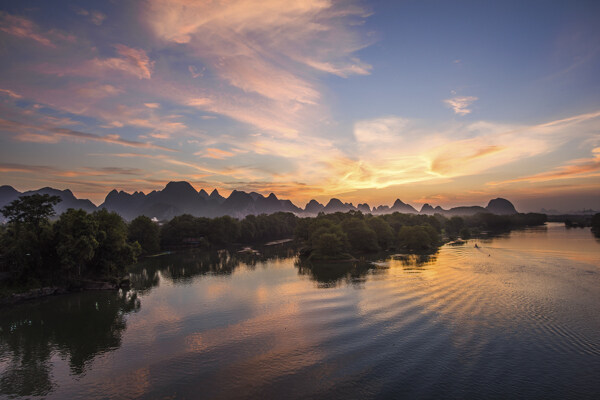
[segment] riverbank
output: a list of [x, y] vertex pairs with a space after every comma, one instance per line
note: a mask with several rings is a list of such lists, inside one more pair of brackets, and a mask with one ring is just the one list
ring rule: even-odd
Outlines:
[[130, 281], [128, 276], [108, 281], [102, 280], [98, 281], [92, 280], [85, 280], [72, 283], [68, 285], [56, 286], [48, 286], [24, 289], [23, 287], [16, 288], [4, 287], [0, 296], [0, 307], [3, 306], [13, 305], [32, 300], [49, 296], [66, 294], [87, 291], [100, 291], [126, 289], [130, 288]]

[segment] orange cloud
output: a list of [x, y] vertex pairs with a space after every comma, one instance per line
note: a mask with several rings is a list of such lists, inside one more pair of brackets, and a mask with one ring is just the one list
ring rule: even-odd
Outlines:
[[216, 159], [223, 159], [234, 156], [235, 154], [231, 152], [223, 150], [216, 148], [207, 148], [203, 151], [202, 151], [194, 153], [196, 155]]
[[573, 160], [566, 165], [555, 168], [550, 171], [518, 178], [494, 182], [489, 182], [488, 185], [499, 185], [522, 182], [542, 182], [558, 180], [600, 176], [600, 146], [592, 150], [593, 156], [592, 158], [585, 158]]

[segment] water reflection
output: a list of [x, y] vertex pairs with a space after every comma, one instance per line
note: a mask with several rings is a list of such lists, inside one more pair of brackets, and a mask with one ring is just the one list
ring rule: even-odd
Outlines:
[[121, 336], [126, 328], [124, 315], [139, 310], [140, 303], [135, 293], [111, 292], [88, 293], [53, 297], [1, 310], [2, 314], [0, 321], [0, 347], [2, 371], [0, 378], [0, 394], [14, 396], [43, 396], [49, 393], [55, 386], [52, 380], [52, 361], [55, 355], [67, 360], [72, 375], [80, 375], [84, 373], [89, 362], [99, 354], [119, 348], [121, 341]]
[[251, 253], [245, 252], [240, 252], [238, 248], [223, 249], [211, 251], [195, 250], [177, 252], [158, 257], [148, 258], [134, 267], [130, 272], [132, 288], [144, 295], [160, 283], [161, 279], [178, 284], [191, 284], [198, 276], [213, 275], [230, 275], [243, 264], [246, 268], [252, 269], [265, 262], [293, 257], [297, 254], [295, 243], [284, 243], [279, 245], [257, 247], [255, 252]]
[[437, 253], [433, 254], [406, 254], [392, 255], [391, 260], [395, 261], [399, 261], [405, 271], [420, 271], [426, 266], [434, 263], [437, 259]]
[[368, 262], [351, 262], [329, 263], [312, 262], [299, 258], [295, 261], [295, 265], [298, 270], [299, 275], [307, 276], [317, 283], [317, 287], [322, 288], [333, 288], [343, 284], [352, 285], [358, 287], [364, 282], [367, 274], [371, 271], [375, 269], [375, 265]]
[[55, 399], [150, 398], [225, 398], [572, 398], [592, 398], [600, 389], [595, 371], [600, 371], [600, 318], [596, 309], [600, 301], [600, 255], [598, 244], [586, 230], [565, 230], [563, 226], [549, 225], [547, 230], [522, 230], [488, 240], [474, 239], [460, 246], [444, 246], [434, 255], [379, 255], [377, 261], [343, 264], [312, 264], [299, 260], [293, 247], [257, 248], [258, 254], [237, 253], [238, 248], [212, 252], [184, 252], [147, 260], [133, 269], [131, 279], [142, 304], [114, 293], [92, 292], [53, 298], [0, 311], [0, 398], [39, 395]]
[[373, 257], [369, 260], [363, 260], [352, 262], [339, 262], [335, 263], [319, 262], [313, 262], [300, 258], [296, 259], [295, 265], [300, 275], [307, 276], [312, 280], [316, 282], [318, 288], [334, 288], [343, 285], [350, 285], [359, 288], [365, 283], [367, 275], [376, 275], [385, 273], [386, 270], [392, 266], [401, 265], [404, 270], [408, 272], [420, 272], [428, 265], [433, 264], [437, 258], [437, 253], [433, 254], [379, 254]]
[[297, 257], [297, 248], [295, 244], [286, 243], [273, 246], [257, 247], [254, 252], [241, 252], [236, 248], [208, 251], [194, 250], [178, 252], [158, 257], [148, 258], [136, 266], [130, 274], [133, 289], [142, 294], [146, 294], [153, 288], [158, 286], [162, 280], [177, 284], [192, 284], [197, 277], [209, 275], [230, 275], [242, 265], [247, 269], [251, 270], [269, 261], [289, 259], [295, 259], [294, 263], [299, 275], [308, 277], [317, 283], [317, 288], [334, 288], [345, 284], [360, 287], [368, 274], [377, 274], [389, 267], [392, 260], [400, 262], [406, 270], [417, 270], [436, 261], [436, 254], [417, 255], [413, 254], [395, 254], [383, 253], [375, 255], [367, 259], [351, 262], [313, 262]]

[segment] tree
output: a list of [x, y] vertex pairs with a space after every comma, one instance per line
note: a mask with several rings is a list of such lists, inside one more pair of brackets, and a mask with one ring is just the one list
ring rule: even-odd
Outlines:
[[131, 243], [138, 242], [141, 247], [142, 254], [150, 254], [158, 252], [160, 250], [159, 237], [159, 226], [148, 217], [142, 215], [134, 219], [128, 226], [128, 241]]
[[52, 231], [48, 220], [54, 213], [53, 206], [61, 200], [58, 196], [41, 195], [36, 194], [31, 196], [23, 196], [2, 208], [1, 212], [9, 221], [0, 243], [5, 262], [13, 280], [22, 282], [35, 280], [43, 277], [49, 268], [47, 257], [52, 250], [50, 246]]
[[183, 214], [173, 218], [161, 228], [160, 233], [161, 246], [178, 246], [184, 244], [184, 239], [195, 238], [201, 238], [206, 236], [210, 231], [210, 224], [211, 220], [207, 218], [197, 218], [189, 214]]
[[368, 227], [364, 220], [356, 218], [351, 218], [342, 222], [342, 227], [349, 241], [351, 248], [358, 251], [369, 252], [379, 251], [379, 247], [377, 243], [377, 238], [376, 234], [372, 229]]
[[315, 249], [318, 256], [329, 258], [339, 256], [343, 253], [344, 247], [342, 239], [337, 235], [333, 233], [328, 233], [326, 232], [321, 234], [316, 238], [315, 243], [316, 244]]
[[[431, 233], [425, 226], [403, 226], [398, 233], [398, 242], [400, 247], [412, 251], [425, 251], [431, 249], [435, 244], [432, 240]], [[430, 228], [435, 232], [436, 229]]]
[[51, 196], [47, 194], [36, 194], [29, 196], [22, 196], [18, 199], [13, 201], [2, 209], [1, 212], [9, 221], [9, 223], [24, 223], [39, 228], [41, 224], [47, 222], [49, 218], [55, 214], [54, 206], [60, 202], [61, 198], [57, 196]]
[[68, 209], [54, 225], [55, 236], [57, 241], [56, 250], [60, 263], [61, 267], [67, 274], [69, 279], [74, 272], [80, 278], [88, 273], [89, 265], [94, 256], [99, 244], [96, 239], [98, 227], [98, 224], [91, 215], [83, 210]]
[[113, 277], [123, 274], [126, 266], [136, 262], [138, 256], [141, 250], [139, 244], [130, 245], [127, 241], [127, 226], [121, 216], [114, 212], [110, 212], [105, 209], [93, 212], [92, 216], [98, 225], [96, 238], [98, 245], [90, 265], [97, 277]]
[[393, 230], [387, 222], [382, 218], [374, 217], [367, 220], [368, 225], [375, 233], [377, 238], [377, 242], [380, 247], [385, 250], [392, 246], [394, 239], [394, 234]]
[[226, 215], [224, 216], [215, 218], [210, 221], [210, 231], [209, 238], [211, 243], [220, 244], [229, 244], [234, 242], [240, 237], [240, 224], [238, 220]]
[[452, 238], [457, 236], [463, 228], [464, 226], [464, 219], [458, 216], [454, 216], [445, 222], [445, 230], [447, 235]]

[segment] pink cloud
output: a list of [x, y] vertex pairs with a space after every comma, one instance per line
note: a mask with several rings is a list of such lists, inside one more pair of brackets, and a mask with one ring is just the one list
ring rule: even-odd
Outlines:
[[203, 151], [201, 151], [193, 154], [198, 155], [204, 157], [216, 159], [223, 159], [231, 157], [235, 155], [234, 153], [216, 148], [207, 148]]
[[102, 70], [109, 69], [117, 70], [131, 74], [138, 77], [140, 79], [150, 79], [151, 77], [154, 66], [154, 61], [150, 61], [149, 57], [144, 50], [140, 49], [131, 48], [121, 44], [115, 45], [116, 50], [120, 57], [116, 57], [103, 59], [95, 58], [89, 62], [93, 68]]
[[[186, 104], [232, 118], [265, 130], [281, 133], [292, 138], [313, 122], [323, 118], [324, 109], [317, 106], [322, 97], [316, 77], [323, 72], [343, 76], [370, 74], [371, 66], [360, 61], [353, 53], [369, 44], [360, 33], [359, 25], [353, 24], [354, 20], [365, 18], [368, 13], [353, 4], [318, 0], [292, 2], [283, 7], [278, 0], [261, 1], [239, 0], [205, 2], [150, 0], [145, 11], [148, 22], [159, 39], [186, 49], [188, 56], [195, 56], [204, 67], [201, 72], [192, 64], [188, 68], [193, 77], [198, 77], [206, 68], [211, 74], [225, 83], [212, 87], [210, 83], [202, 88], [202, 95], [192, 88], [176, 89], [178, 100]], [[199, 96], [210, 100], [204, 103], [197, 103]]]
[[5, 13], [0, 13], [0, 30], [11, 35], [19, 37], [33, 40], [45, 46], [52, 47], [56, 46], [46, 37], [40, 33], [36, 24], [25, 18], [7, 14]]

